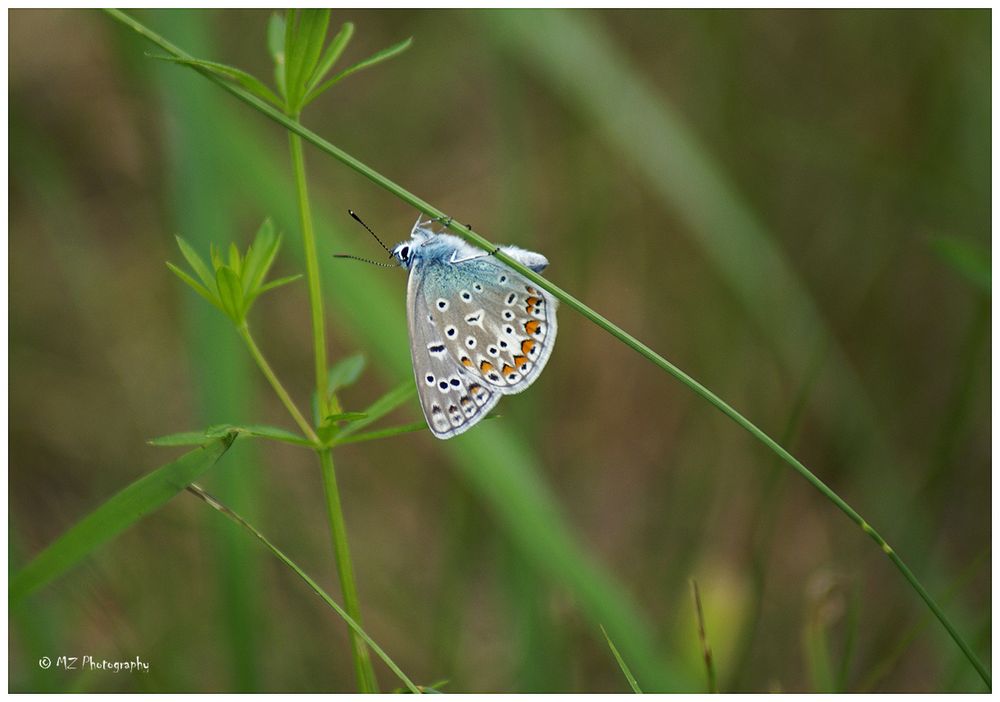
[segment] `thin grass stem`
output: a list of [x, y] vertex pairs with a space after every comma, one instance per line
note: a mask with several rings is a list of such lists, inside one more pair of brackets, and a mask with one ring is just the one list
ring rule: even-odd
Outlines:
[[305, 419], [296, 406], [255, 342], [248, 327], [245, 323], [238, 327], [238, 332], [250, 351], [251, 355], [277, 395], [305, 436], [318, 448], [322, 443], [312, 427]]
[[323, 304], [315, 237], [307, 186], [302, 141], [298, 135], [289, 132], [289, 142], [295, 179], [298, 205], [306, 265], [314, 346], [314, 364], [317, 399], [319, 406], [319, 416], [324, 417], [333, 412], [340, 412], [339, 408], [330, 409], [326, 390], [327, 380], [327, 366]]
[[187, 490], [234, 522], [244, 528], [262, 543], [278, 558], [290, 568], [330, 607], [347, 623], [353, 633], [365, 642], [406, 686], [414, 695], [423, 693], [388, 655], [363, 629], [354, 617], [349, 614], [331, 597], [305, 572], [259, 531], [238, 514], [221, 503], [196, 484], [192, 483]]
[[[361, 621], [359, 604], [346, 530], [331, 450], [325, 448], [318, 451], [320, 460], [335, 560], [346, 609], [357, 622]], [[352, 628], [351, 635], [352, 652], [359, 689], [363, 692], [378, 693], [378, 686], [368, 651], [362, 638]]]

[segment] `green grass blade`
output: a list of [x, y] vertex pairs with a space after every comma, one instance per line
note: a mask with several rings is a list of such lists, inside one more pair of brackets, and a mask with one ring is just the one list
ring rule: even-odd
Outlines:
[[206, 503], [249, 532], [270, 550], [273, 554], [293, 571], [332, 609], [339, 615], [358, 636], [373, 650], [412, 693], [421, 695], [421, 691], [388, 655], [336, 601], [331, 597], [304, 571], [261, 533], [237, 514], [223, 505], [196, 485], [190, 485], [187, 489]]
[[[163, 173], [169, 230], [181, 232], [197, 251], [209, 251], [211, 241], [242, 240], [247, 222], [259, 224], [260, 210], [247, 219], [245, 210], [230, 206], [233, 182], [219, 175], [228, 172], [228, 158], [219, 147], [219, 135], [229, 127], [215, 119], [224, 97], [208, 81], [192, 80], [191, 70], [155, 61], [142, 61], [139, 69], [144, 72], [155, 94], [171, 96], [160, 104], [165, 118], [172, 127], [163, 133], [163, 145], [173, 156], [165, 162]], [[268, 564], [257, 548], [207, 512], [197, 526], [206, 547], [206, 587], [198, 603], [193, 605], [182, 593], [170, 593], [163, 606], [187, 609], [195, 620], [206, 621], [205, 636], [217, 643], [219, 684], [230, 690], [244, 692], [259, 690], [266, 673], [266, 662], [275, 613], [264, 606], [265, 594], [258, 585], [266, 578]], [[184, 352], [190, 369], [191, 426], [203, 427], [222, 422], [242, 423], [255, 421], [255, 404], [260, 398], [257, 371], [227, 321], [200, 301], [187, 296], [179, 310]], [[250, 518], [261, 513], [267, 494], [261, 449], [255, 441], [239, 441], [211, 475], [218, 496]], [[225, 30], [208, 12], [167, 10], [146, 15], [172, 34], [184, 37], [185, 45], [203, 55], [215, 44], [214, 33]], [[187, 671], [178, 663], [174, 668], [194, 685], [199, 673]], [[134, 56], [123, 47], [119, 62], [132, 62]]]
[[9, 590], [10, 602], [15, 603], [70, 569], [96, 549], [113, 538], [146, 515], [162, 506], [190, 483], [206, 473], [231, 446], [236, 437], [235, 433], [215, 440], [201, 448], [197, 449], [137, 480], [113, 496], [67, 531], [12, 577]]
[[627, 665], [602, 624], [601, 630], [615, 659], [626, 678], [633, 692], [637, 694], [643, 694], [635, 677]]

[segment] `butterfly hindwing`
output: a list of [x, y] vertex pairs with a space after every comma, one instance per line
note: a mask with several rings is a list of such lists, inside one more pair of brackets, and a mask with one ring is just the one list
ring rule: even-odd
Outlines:
[[[556, 300], [492, 256], [485, 254], [454, 262], [435, 260], [420, 262], [411, 269], [408, 287], [408, 313], [412, 360], [422, 407], [429, 426], [439, 438], [448, 438], [463, 432], [483, 418], [503, 394], [516, 394], [532, 384], [548, 360], [556, 335]], [[505, 251], [527, 265], [544, 267], [544, 257], [511, 247]]]

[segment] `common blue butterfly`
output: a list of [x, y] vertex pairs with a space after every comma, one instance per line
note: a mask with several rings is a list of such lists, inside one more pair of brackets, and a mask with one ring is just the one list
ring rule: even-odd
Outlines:
[[[436, 438], [447, 439], [465, 432], [485, 417], [503, 395], [520, 393], [533, 383], [542, 371], [552, 351], [557, 332], [556, 311], [558, 301], [492, 255], [451, 234], [432, 231], [432, 220], [418, 219], [408, 239], [395, 246], [389, 253], [408, 271], [407, 310], [411, 356], [420, 403], [428, 425]], [[535, 272], [541, 272], [549, 263], [543, 255], [507, 245], [499, 250]]]

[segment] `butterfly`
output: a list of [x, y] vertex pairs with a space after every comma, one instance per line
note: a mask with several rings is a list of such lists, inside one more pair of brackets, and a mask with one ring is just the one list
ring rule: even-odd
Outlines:
[[[432, 231], [433, 220], [418, 219], [407, 239], [389, 250], [400, 266], [408, 270], [407, 309], [411, 357], [420, 403], [429, 428], [438, 439], [446, 439], [462, 434], [484, 418], [503, 395], [521, 393], [537, 379], [551, 354], [557, 333], [556, 310], [558, 301], [492, 255], [453, 235]], [[499, 247], [500, 251], [537, 273], [545, 269], [549, 262], [543, 255], [512, 246]]]

